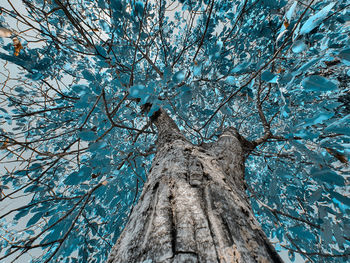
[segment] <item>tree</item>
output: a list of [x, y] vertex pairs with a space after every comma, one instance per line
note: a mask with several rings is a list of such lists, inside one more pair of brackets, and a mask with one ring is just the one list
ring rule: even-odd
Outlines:
[[18, 200], [1, 213], [0, 260], [20, 261], [34, 251], [33, 262], [108, 262], [225, 262], [283, 262], [275, 251], [288, 252], [289, 260], [294, 261], [296, 255], [310, 262], [346, 262], [350, 256], [348, 177], [350, 127], [348, 106], [350, 69], [349, 30], [349, 1], [318, 1], [248, 0], [240, 1], [200, 0], [151, 1], [113, 0], [22, 0], [23, 6], [19, 8], [10, 0], [1, 8], [0, 24], [2, 72], [0, 135], [3, 171], [0, 175], [1, 201]]

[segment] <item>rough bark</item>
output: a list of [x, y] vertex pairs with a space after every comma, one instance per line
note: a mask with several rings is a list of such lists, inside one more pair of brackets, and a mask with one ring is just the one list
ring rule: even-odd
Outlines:
[[158, 149], [141, 196], [130, 217], [129, 221], [109, 256], [108, 263], [141, 262], [147, 263], [156, 262], [259, 262], [283, 262], [280, 258], [261, 229], [253, 214], [249, 201], [245, 192], [244, 171], [244, 141], [233, 128], [224, 132], [217, 142], [205, 147], [195, 146], [188, 142], [165, 112], [160, 111], [154, 121], [159, 131]]

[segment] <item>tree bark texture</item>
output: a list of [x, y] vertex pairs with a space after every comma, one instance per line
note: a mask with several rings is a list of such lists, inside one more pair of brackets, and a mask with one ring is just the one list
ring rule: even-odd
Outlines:
[[107, 263], [118, 263], [133, 262], [137, 263], [180, 262], [233, 262], [237, 263], [262, 262], [283, 262], [278, 255], [261, 229], [253, 214], [245, 189], [244, 172], [244, 143], [242, 139], [234, 129], [228, 130], [222, 134], [217, 142], [204, 147], [196, 146], [188, 142], [165, 112], [160, 111], [155, 121], [159, 133], [158, 142], [158, 149], [138, 203], [135, 207], [125, 228], [111, 252]]

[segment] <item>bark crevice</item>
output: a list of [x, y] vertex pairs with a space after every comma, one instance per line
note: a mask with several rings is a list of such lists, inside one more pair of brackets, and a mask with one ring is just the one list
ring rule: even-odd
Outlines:
[[210, 196], [209, 198], [207, 193], [208, 189], [208, 186], [206, 186], [203, 190], [203, 200], [205, 200], [205, 202], [203, 202], [204, 206], [204, 210], [208, 223], [208, 227], [212, 238], [214, 243], [215, 253], [217, 260], [217, 262], [221, 262], [220, 260], [220, 256], [217, 247], [221, 245], [219, 244], [218, 239], [217, 241], [215, 237], [216, 237], [214, 228], [212, 220], [211, 221], [212, 214], [210, 210], [211, 210], [210, 207], [211, 209]]
[[175, 217], [172, 202], [173, 204], [174, 197], [172, 193], [169, 196], [169, 202], [171, 206], [171, 210], [170, 210], [169, 214], [171, 225], [170, 224], [171, 230], [171, 245], [173, 254], [173, 258], [175, 256], [176, 252], [176, 237], [177, 233], [176, 226]]
[[149, 211], [150, 213], [150, 214], [149, 218], [144, 226], [144, 230], [145, 236], [142, 245], [142, 249], [145, 249], [146, 245], [146, 243], [151, 232], [153, 227], [153, 220], [155, 216], [156, 211], [156, 207], [158, 199], [158, 196], [159, 182], [156, 182], [156, 183], [152, 189], [153, 202], [152, 202], [147, 210], [147, 215]]

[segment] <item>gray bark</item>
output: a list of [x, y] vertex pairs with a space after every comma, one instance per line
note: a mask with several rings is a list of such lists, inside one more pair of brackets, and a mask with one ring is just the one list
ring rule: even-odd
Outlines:
[[263, 262], [283, 262], [278, 255], [261, 229], [253, 214], [245, 189], [244, 172], [244, 146], [246, 142], [233, 128], [223, 133], [217, 142], [205, 147], [196, 146], [188, 142], [165, 112], [161, 111], [154, 121], [159, 132], [157, 153], [155, 157], [141, 196], [130, 217], [129, 221], [114, 247], [108, 259], [108, 263], [142, 262], [146, 263], [157, 262]]

